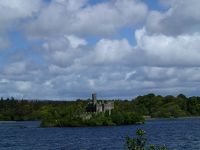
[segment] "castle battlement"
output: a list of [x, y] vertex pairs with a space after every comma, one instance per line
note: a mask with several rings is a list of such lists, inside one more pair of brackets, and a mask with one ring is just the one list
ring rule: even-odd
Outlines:
[[111, 110], [114, 109], [114, 102], [106, 102], [102, 101], [98, 102], [97, 101], [96, 93], [93, 93], [92, 96], [92, 101], [89, 102], [86, 108], [86, 112], [98, 112], [96, 113], [100, 112], [104, 112], [109, 111], [109, 114], [111, 114]]

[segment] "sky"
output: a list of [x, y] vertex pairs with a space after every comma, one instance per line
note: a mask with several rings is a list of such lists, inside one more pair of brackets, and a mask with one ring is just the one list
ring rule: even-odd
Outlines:
[[130, 99], [139, 95], [143, 95], [149, 93], [153, 93], [161, 95], [177, 95], [182, 93], [188, 96], [200, 96], [200, 17], [200, 0], [8, 0], [0, 0], [0, 96], [5, 97], [13, 96], [19, 98], [38, 99], [71, 100], [81, 98], [88, 98], [94, 91], [100, 98], [115, 98]]

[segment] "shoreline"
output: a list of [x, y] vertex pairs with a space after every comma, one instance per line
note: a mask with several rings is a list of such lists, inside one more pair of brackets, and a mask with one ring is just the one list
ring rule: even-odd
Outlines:
[[[64, 126], [62, 127], [56, 126], [52, 128], [59, 128], [74, 127], [103, 127], [107, 126], [105, 127], [114, 126], [119, 126], [134, 125], [140, 125], [145, 124], [146, 120], [147, 122], [149, 121], [153, 121], [164, 120], [162, 121], [175, 120], [190, 119], [200, 119], [200, 116], [189, 116], [187, 117], [180, 117], [174, 118], [176, 117], [166, 118], [145, 118], [145, 121], [143, 122], [137, 122], [134, 124], [129, 124], [113, 125], [100, 125], [94, 126], [96, 125], [89, 126], [91, 125], [76, 126]], [[42, 122], [39, 120], [28, 120], [26, 121], [0, 121], [0, 124], [12, 123], [23, 122], [28, 122], [32, 121], [30, 122], [34, 121], [39, 122], [37, 121]], [[52, 127], [47, 127], [39, 126], [42, 128], [50, 128]]]
[[156, 120], [154, 121], [159, 120], [170, 120], [183, 119], [194, 119], [199, 118], [200, 120], [200, 116], [189, 116], [187, 117], [177, 117], [163, 118], [145, 118], [145, 121], [153, 121]]
[[16, 123], [18, 121], [0, 121], [0, 125], [2, 123]]

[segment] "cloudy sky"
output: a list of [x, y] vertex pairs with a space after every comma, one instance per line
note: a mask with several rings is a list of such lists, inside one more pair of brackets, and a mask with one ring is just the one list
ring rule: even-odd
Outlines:
[[89, 97], [92, 92], [96, 92], [100, 97], [107, 98], [130, 98], [152, 92], [163, 95], [175, 95], [182, 93], [188, 96], [195, 95], [199, 96], [200, 82], [200, 0], [0, 0], [0, 96], [6, 97], [11, 96], [23, 98], [58, 99], [68, 99], [85, 98]]

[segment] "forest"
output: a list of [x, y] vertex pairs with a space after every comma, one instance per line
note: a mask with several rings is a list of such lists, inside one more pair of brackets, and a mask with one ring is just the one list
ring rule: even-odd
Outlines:
[[110, 101], [114, 101], [115, 108], [110, 115], [107, 113], [86, 113], [85, 108], [90, 99], [84, 100], [79, 99], [75, 101], [56, 101], [44, 100], [46, 101], [38, 100], [18, 100], [13, 97], [9, 98], [1, 98], [0, 103], [0, 120], [5, 121], [29, 121], [36, 120], [41, 121], [41, 127], [55, 127], [78, 126], [90, 126], [113, 125], [131, 124], [142, 123], [146, 120], [143, 119], [147, 117], [154, 118], [174, 118], [181, 117], [200, 116], [200, 97], [193, 96], [191, 97], [187, 97], [181, 93], [177, 96], [162, 96], [151, 93], [150, 94], [139, 96], [131, 100], [119, 100], [121, 99], [112, 100]]

